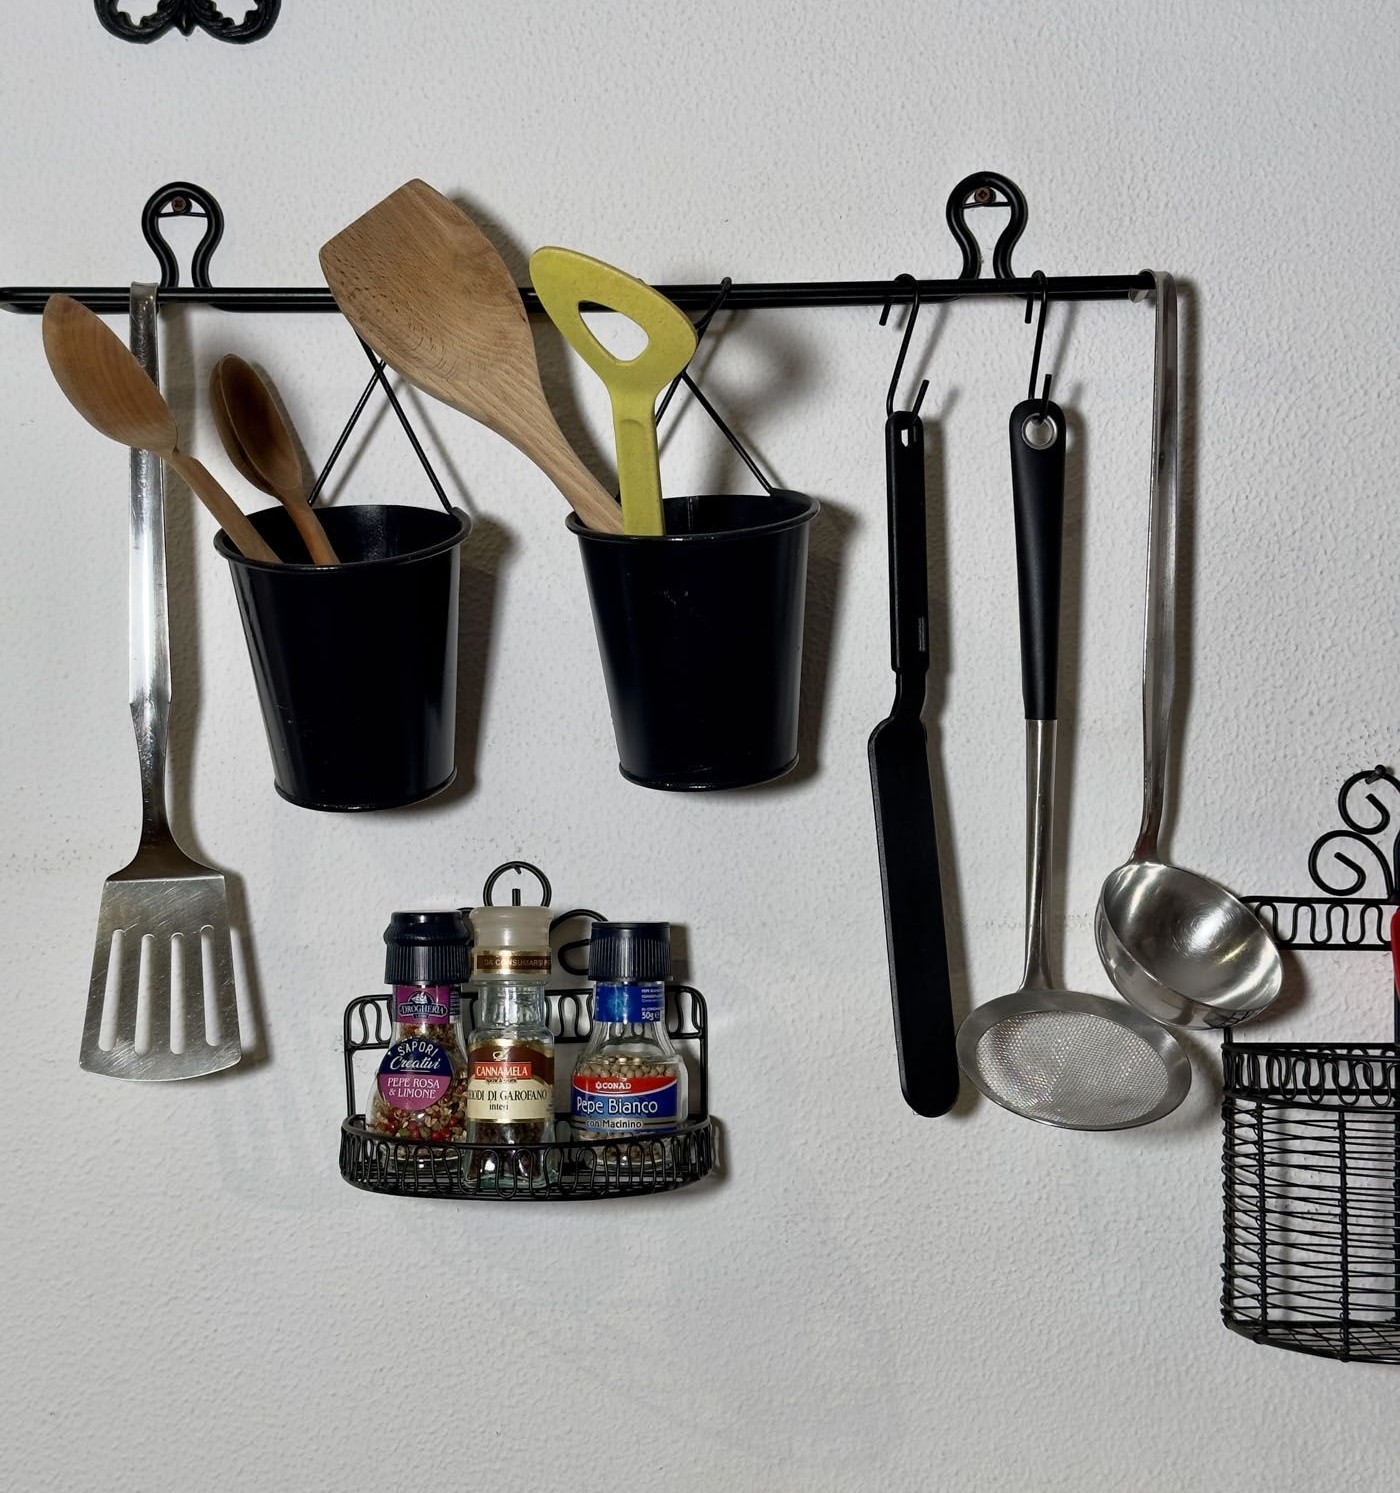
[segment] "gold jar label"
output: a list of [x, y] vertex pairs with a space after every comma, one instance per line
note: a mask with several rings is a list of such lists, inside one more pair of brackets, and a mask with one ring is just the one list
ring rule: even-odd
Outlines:
[[551, 956], [548, 950], [501, 949], [497, 950], [477, 950], [474, 955], [474, 969], [477, 974], [549, 974], [551, 970]]

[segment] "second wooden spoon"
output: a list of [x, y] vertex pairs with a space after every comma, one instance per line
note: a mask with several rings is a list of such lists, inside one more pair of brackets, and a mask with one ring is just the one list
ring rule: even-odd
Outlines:
[[211, 409], [224, 449], [233, 465], [249, 483], [278, 500], [289, 512], [314, 564], [328, 567], [340, 563], [314, 510], [307, 503], [299, 454], [293, 436], [264, 382], [249, 364], [231, 353], [219, 359], [211, 373], [209, 393]]
[[123, 342], [97, 315], [75, 299], [61, 294], [50, 297], [44, 309], [42, 330], [45, 352], [56, 381], [78, 412], [101, 433], [123, 445], [154, 453], [178, 473], [218, 521], [237, 549], [248, 558], [266, 563], [279, 563], [279, 558], [202, 463], [179, 449], [177, 425], [164, 397]]

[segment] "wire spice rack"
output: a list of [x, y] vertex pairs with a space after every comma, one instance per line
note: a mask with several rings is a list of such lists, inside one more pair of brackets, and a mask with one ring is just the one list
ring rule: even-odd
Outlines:
[[[666, 984], [665, 1022], [668, 1035], [693, 1055], [691, 1113], [674, 1132], [656, 1136], [639, 1135], [594, 1142], [574, 1138], [568, 1112], [557, 1113], [552, 1141], [525, 1145], [477, 1145], [465, 1142], [418, 1141], [376, 1134], [367, 1128], [357, 1092], [355, 1055], [389, 1048], [393, 1027], [388, 995], [358, 997], [346, 1006], [343, 1029], [347, 1114], [341, 1126], [339, 1166], [343, 1180], [362, 1190], [393, 1195], [471, 1201], [578, 1201], [669, 1192], [702, 1180], [716, 1165], [715, 1135], [708, 1111], [708, 1025], [705, 998], [692, 985]], [[583, 986], [548, 990], [547, 1022], [558, 1046], [581, 1047], [590, 1034], [590, 988]], [[543, 872], [526, 861], [509, 861], [487, 878], [482, 903], [489, 906], [495, 885], [508, 872], [522, 872], [538, 879], [547, 906], [551, 887]], [[565, 942], [556, 954], [557, 965], [573, 976], [585, 973], [587, 937]], [[603, 921], [601, 913], [578, 907], [551, 919], [551, 934], [576, 920]], [[473, 1026], [478, 992], [464, 990], [461, 1002], [464, 1030]]]
[[[1226, 1030], [1224, 1044], [1224, 1249], [1222, 1315], [1226, 1326], [1257, 1343], [1344, 1360], [1400, 1364], [1400, 1012], [1397, 1005], [1395, 1039], [1387, 1044], [1240, 1043]], [[1400, 782], [1383, 767], [1349, 776], [1337, 797], [1344, 828], [1327, 832], [1314, 843], [1308, 861], [1311, 879], [1326, 897], [1246, 897], [1284, 948], [1382, 951], [1387, 947], [1388, 918], [1395, 914], [1400, 847]]]

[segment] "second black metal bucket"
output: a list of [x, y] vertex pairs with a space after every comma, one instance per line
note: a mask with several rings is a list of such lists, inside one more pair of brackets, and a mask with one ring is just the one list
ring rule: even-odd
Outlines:
[[214, 547], [229, 562], [269, 744], [277, 793], [304, 808], [346, 811], [392, 808], [424, 799], [448, 786], [454, 777], [460, 547], [471, 529], [467, 514], [392, 505], [360, 505], [316, 510], [342, 563], [334, 567], [311, 566], [288, 513], [280, 507], [249, 515], [254, 527], [288, 563], [276, 565], [247, 560], [220, 531]]
[[609, 535], [586, 528], [572, 515], [567, 523], [579, 541], [623, 776], [645, 787], [670, 790], [726, 789], [752, 785], [781, 776], [795, 766], [809, 529], [821, 506], [806, 495], [780, 490], [754, 496], [712, 495], [666, 499], [664, 536]]

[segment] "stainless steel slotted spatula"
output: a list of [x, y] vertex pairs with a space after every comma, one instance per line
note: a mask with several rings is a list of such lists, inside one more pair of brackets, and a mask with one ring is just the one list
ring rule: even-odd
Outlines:
[[[177, 845], [169, 825], [165, 797], [170, 688], [163, 479], [161, 460], [147, 451], [131, 451], [129, 615], [130, 639], [130, 706], [138, 749], [143, 811], [140, 845], [132, 862], [106, 879], [101, 904], [80, 1057], [83, 1069], [131, 1080], [187, 1079], [230, 1067], [241, 1059], [225, 876], [192, 860]], [[140, 283], [132, 286], [130, 308], [131, 349], [153, 381], [158, 384], [156, 286]], [[183, 999], [172, 1001], [172, 989], [179, 984]]]

